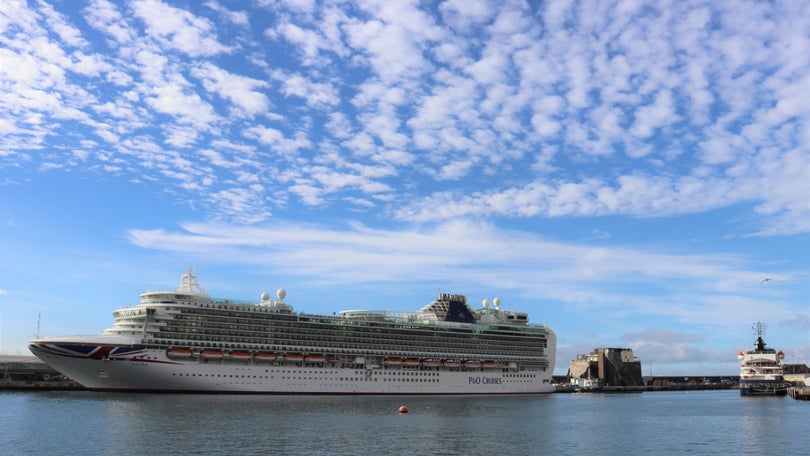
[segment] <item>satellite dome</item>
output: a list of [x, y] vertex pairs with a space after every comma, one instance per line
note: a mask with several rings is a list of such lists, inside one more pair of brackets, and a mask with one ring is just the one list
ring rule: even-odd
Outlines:
[[266, 291], [261, 294], [261, 300], [264, 301], [268, 301], [270, 298], [270, 294]]
[[276, 293], [276, 294], [279, 299], [279, 300], [283, 301], [286, 296], [286, 290], [282, 288], [279, 288]]
[[483, 298], [482, 304], [484, 308], [489, 308], [489, 300], [485, 298], [484, 300]]
[[501, 302], [500, 298], [496, 297], [493, 300], [493, 302], [496, 308], [499, 309], [500, 309], [500, 306]]

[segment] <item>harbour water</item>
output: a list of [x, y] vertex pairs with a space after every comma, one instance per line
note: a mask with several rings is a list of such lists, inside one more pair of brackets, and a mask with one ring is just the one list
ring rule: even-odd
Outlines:
[[[472, 455], [512, 454], [523, 455], [643, 454], [670, 455], [792, 455], [805, 454], [810, 445], [810, 403], [786, 398], [742, 398], [736, 390], [602, 394], [555, 394], [531, 396], [410, 397], [170, 395], [148, 394], [107, 394], [82, 391], [0, 392], [0, 452], [11, 455], [268, 455], [272, 454], [307, 455], [411, 454]], [[399, 405], [407, 405], [410, 413], [398, 414]]]

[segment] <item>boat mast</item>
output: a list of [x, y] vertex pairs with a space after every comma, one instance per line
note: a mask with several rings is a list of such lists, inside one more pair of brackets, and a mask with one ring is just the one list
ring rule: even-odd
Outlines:
[[179, 291], [194, 293], [204, 293], [204, 291], [200, 285], [199, 285], [197, 276], [190, 267], [181, 277], [181, 282], [180, 286]]
[[41, 313], [42, 312], [38, 313], [37, 327], [36, 332], [34, 335], [34, 338], [38, 340], [39, 339], [41, 338], [41, 325], [40, 327], [41, 319]]
[[766, 345], [762, 337], [766, 331], [767, 326], [765, 323], [757, 322], [752, 325], [752, 329], [756, 329], [757, 338], [755, 346], [756, 350], [760, 351], [764, 350]]

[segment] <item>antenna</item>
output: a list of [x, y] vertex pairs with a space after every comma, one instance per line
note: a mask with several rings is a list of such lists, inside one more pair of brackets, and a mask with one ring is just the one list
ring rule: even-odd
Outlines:
[[40, 339], [41, 337], [41, 313], [42, 312], [38, 313], [37, 327], [36, 332], [34, 335], [35, 340], [36, 339]]
[[759, 322], [755, 323], [751, 327], [757, 331], [757, 340], [755, 345], [755, 349], [759, 351], [765, 351], [766, 345], [762, 337], [766, 330], [767, 326], [766, 324]]
[[764, 323], [760, 322], [755, 322], [757, 323], [752, 324], [752, 329], [756, 330], [756, 333], [758, 337], [760, 337], [765, 334], [767, 327], [768, 326]]

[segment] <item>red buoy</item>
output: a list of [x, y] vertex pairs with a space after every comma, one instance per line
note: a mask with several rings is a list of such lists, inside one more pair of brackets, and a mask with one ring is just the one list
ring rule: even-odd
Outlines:
[[408, 409], [405, 405], [401, 405], [398, 410], [400, 414], [408, 413]]

